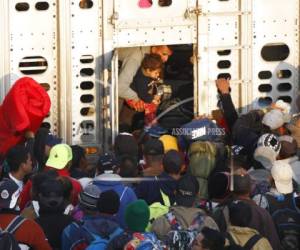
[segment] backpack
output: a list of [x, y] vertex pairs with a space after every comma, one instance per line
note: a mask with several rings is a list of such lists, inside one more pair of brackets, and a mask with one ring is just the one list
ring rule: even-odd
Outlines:
[[164, 215], [169, 212], [169, 209], [171, 205], [170, 202], [169, 198], [161, 189], [160, 191], [163, 201], [164, 204], [159, 203], [161, 202], [156, 202], [150, 205], [149, 208], [150, 212], [150, 216], [148, 225], [146, 229], [146, 233], [147, 232], [151, 231], [151, 226], [154, 220]]
[[185, 104], [180, 104], [181, 100], [178, 98], [172, 98], [174, 99], [170, 99], [163, 101], [162, 101], [157, 110], [156, 115], [157, 116], [159, 125], [167, 129], [179, 128], [184, 124], [192, 120], [194, 115], [193, 109], [189, 110], [187, 105]]
[[169, 250], [184, 250], [192, 248], [192, 244], [201, 230], [205, 225], [204, 220], [204, 218], [206, 215], [200, 212], [198, 214], [195, 218], [192, 223], [187, 230], [184, 230], [180, 224], [178, 222], [174, 214], [171, 211], [163, 216], [165, 216], [171, 226], [171, 230], [167, 235], [165, 239], [165, 243], [167, 246]]
[[124, 250], [161, 250], [165, 249], [163, 244], [159, 241], [154, 233], [133, 233], [133, 239], [127, 243], [125, 247], [124, 246]]
[[77, 222], [70, 223], [72, 228], [77, 231], [77, 235], [73, 235], [76, 240], [76, 242], [74, 242], [70, 248], [70, 250], [85, 250], [83, 249], [90, 250], [102, 250], [106, 249], [107, 246], [110, 241], [115, 237], [119, 235], [124, 231], [119, 227], [112, 233], [106, 238], [102, 237], [91, 232], [84, 226], [80, 224]]
[[199, 185], [199, 197], [204, 199], [208, 199], [208, 179], [210, 175], [215, 169], [216, 167], [221, 171], [225, 169], [228, 156], [229, 149], [223, 143], [204, 141], [206, 142], [200, 141], [196, 141], [190, 145], [188, 152], [189, 162], [189, 170], [191, 174], [197, 178]]
[[26, 219], [20, 216], [16, 216], [9, 224], [6, 228], [7, 229], [2, 230], [0, 227], [0, 249], [7, 250], [19, 250], [21, 249], [13, 234], [21, 225]]
[[266, 197], [268, 201], [269, 206], [269, 210], [271, 213], [272, 218], [276, 227], [280, 239], [283, 250], [289, 250], [300, 249], [300, 213], [295, 203], [295, 199], [294, 195], [288, 197], [284, 200], [279, 200], [275, 197], [271, 195], [267, 194]]
[[253, 235], [245, 244], [244, 246], [241, 246], [236, 243], [232, 237], [230, 233], [226, 233], [226, 236], [229, 242], [230, 246], [235, 246], [235, 249], [238, 250], [251, 250], [255, 245], [262, 237], [261, 235], [257, 234]]

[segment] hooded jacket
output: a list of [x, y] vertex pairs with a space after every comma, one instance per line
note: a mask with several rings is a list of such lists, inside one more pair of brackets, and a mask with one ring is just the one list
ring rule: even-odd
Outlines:
[[137, 198], [134, 192], [130, 187], [126, 186], [121, 182], [122, 178], [118, 175], [114, 174], [103, 174], [98, 176], [94, 178], [93, 184], [97, 186], [101, 191], [101, 192], [109, 190], [113, 190], [119, 195], [120, 199], [120, 207], [118, 212], [116, 215], [117, 222], [119, 223], [122, 228], [126, 228], [125, 217], [125, 210], [128, 204], [129, 204], [133, 202], [138, 199]]
[[[119, 227], [118, 223], [115, 221], [113, 217], [109, 216], [103, 216], [97, 215], [99, 216], [84, 216], [82, 222], [82, 226], [86, 228], [90, 233], [97, 235], [103, 238], [106, 238], [118, 229]], [[81, 229], [76, 227], [72, 224], [71, 224], [65, 228], [62, 234], [62, 245], [61, 249], [64, 250], [69, 250], [73, 244], [81, 239], [84, 241], [86, 239], [85, 237], [85, 233], [83, 233]]]
[[[204, 215], [203, 227], [208, 227], [212, 229], [219, 230], [218, 226], [212, 218], [206, 215], [204, 211], [198, 208], [190, 207], [176, 206], [172, 206], [170, 210], [183, 230], [187, 230], [190, 227], [194, 220], [198, 215], [200, 213]], [[155, 232], [159, 239], [163, 239], [171, 229], [171, 226], [169, 222], [165, 216], [158, 217], [152, 224], [151, 232]], [[200, 232], [201, 228], [199, 228]]]
[[[245, 227], [229, 226], [228, 231], [228, 232], [232, 237], [236, 244], [239, 245], [244, 246], [250, 238], [256, 234], [259, 234], [256, 230], [251, 228]], [[267, 239], [263, 237], [258, 241], [257, 242], [252, 249], [253, 250], [271, 250], [273, 249]]]

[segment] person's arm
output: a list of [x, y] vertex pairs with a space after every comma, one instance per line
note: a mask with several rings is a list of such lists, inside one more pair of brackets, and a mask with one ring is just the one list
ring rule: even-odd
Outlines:
[[133, 99], [137, 101], [138, 97], [135, 91], [133, 91], [130, 87], [131, 82], [132, 84], [133, 79], [137, 72], [140, 66], [141, 62], [133, 58], [127, 58], [123, 60], [122, 66], [118, 79], [118, 87], [119, 97], [123, 98], [124, 99]]
[[232, 100], [230, 93], [230, 89], [229, 80], [227, 79], [222, 78], [217, 80], [216, 81], [216, 85], [220, 95], [220, 99], [222, 106], [225, 119], [230, 130], [231, 130], [234, 124], [238, 118], [238, 115], [233, 103]]

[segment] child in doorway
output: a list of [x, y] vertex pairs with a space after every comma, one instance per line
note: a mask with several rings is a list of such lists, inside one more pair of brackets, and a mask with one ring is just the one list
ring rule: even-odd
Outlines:
[[[131, 89], [135, 91], [140, 99], [144, 102], [145, 116], [145, 125], [150, 126], [154, 123], [156, 111], [158, 106], [160, 103], [160, 96], [156, 94], [157, 83], [162, 71], [163, 66], [163, 62], [160, 56], [155, 54], [146, 54], [141, 64], [141, 66], [137, 72], [130, 86]], [[137, 102], [131, 99], [126, 101], [129, 106], [134, 108]]]

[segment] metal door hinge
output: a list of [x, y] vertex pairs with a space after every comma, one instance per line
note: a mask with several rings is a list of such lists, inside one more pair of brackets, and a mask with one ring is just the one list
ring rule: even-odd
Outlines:
[[202, 14], [202, 8], [199, 6], [195, 6], [197, 7], [193, 7], [187, 8], [187, 9], [184, 16], [185, 16], [186, 20], [188, 18], [190, 18], [194, 15], [198, 16]]
[[113, 14], [109, 19], [110, 23], [113, 25], [115, 25], [117, 20], [119, 19], [119, 15], [118, 12], [114, 12]]

